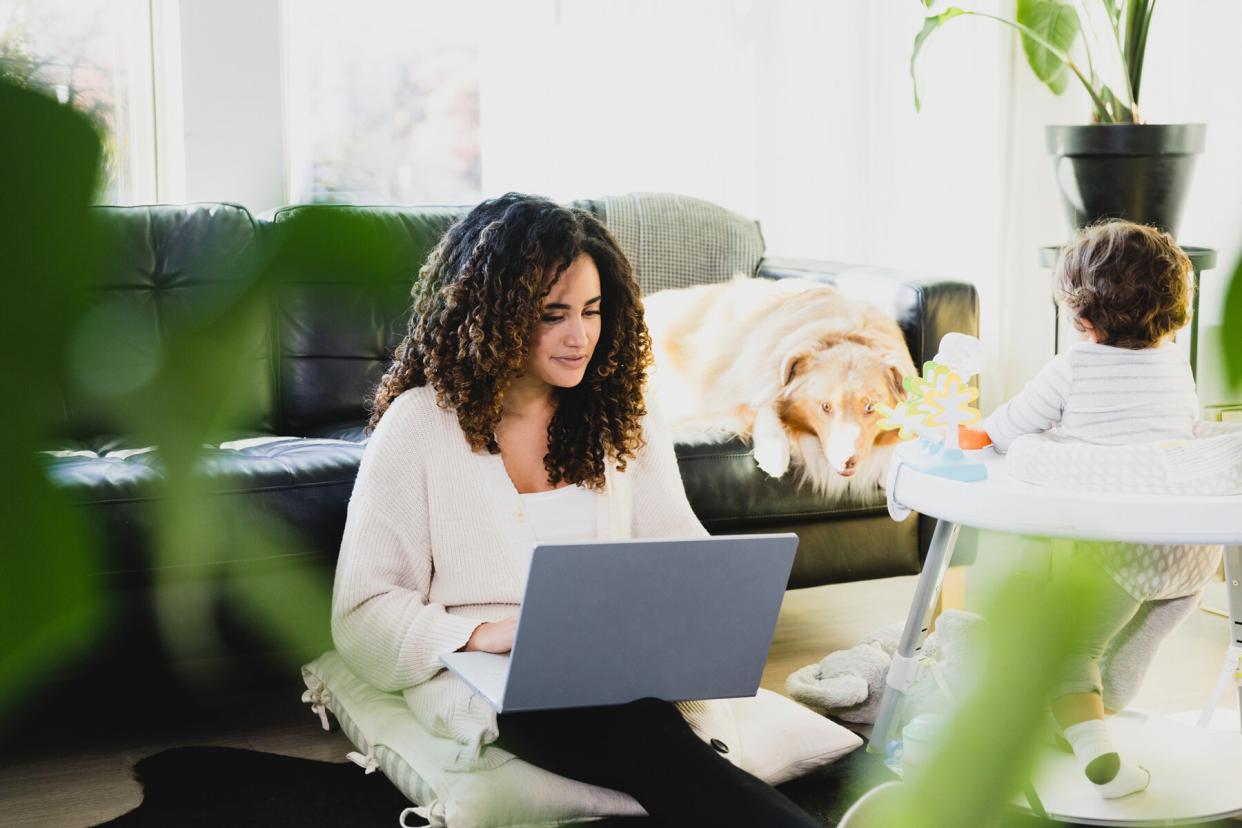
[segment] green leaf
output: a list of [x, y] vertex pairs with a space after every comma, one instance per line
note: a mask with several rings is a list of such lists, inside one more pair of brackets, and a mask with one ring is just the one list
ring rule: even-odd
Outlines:
[[1224, 347], [1224, 363], [1227, 376], [1232, 387], [1237, 388], [1242, 387], [1242, 257], [1234, 269], [1230, 285], [1226, 296], [1223, 313], [1221, 334]]
[[1120, 25], [1122, 0], [1102, 0], [1115, 35], [1118, 31]]
[[951, 7], [939, 14], [926, 17], [922, 30], [916, 35], [910, 61], [910, 72], [913, 85], [916, 111], [921, 110], [921, 103], [918, 90], [918, 83], [915, 71], [916, 61], [923, 44], [932, 33], [950, 19], [967, 13], [956, 7]]
[[1146, 46], [1151, 18], [1156, 0], [1126, 0], [1125, 23], [1123, 50], [1123, 59], [1127, 69], [1131, 99], [1136, 109], [1138, 104]]
[[[1055, 577], [1035, 579], [1013, 567], [999, 584], [981, 584], [980, 619], [963, 639], [964, 659], [955, 665], [955, 677], [963, 679], [961, 695], [947, 701], [944, 723], [930, 745], [926, 760], [898, 786], [866, 812], [866, 825], [887, 828], [936, 828], [964, 826], [1045, 826], [1045, 820], [1015, 817], [1011, 802], [1026, 786], [1036, 768], [1047, 729], [1048, 703], [1068, 674], [1075, 652], [1081, 652], [1087, 620], [1098, 610], [1108, 576], [1081, 557], [1067, 556], [1057, 564]], [[980, 532], [980, 553], [992, 560], [1033, 560], [1032, 555], [1046, 556], [1049, 540]], [[962, 784], [963, 779], [977, 780], [977, 784]]]
[[[1080, 22], [1076, 10], [1068, 3], [1057, 0], [1017, 0], [1016, 21], [1033, 31], [1065, 53], [1070, 51], [1078, 36], [1080, 29]], [[1054, 53], [1024, 34], [1022, 38], [1023, 46], [1029, 64], [1036, 75], [1054, 94], [1061, 95], [1068, 85], [1069, 75], [1065, 62]]]
[[5, 457], [5, 496], [0, 505], [0, 523], [4, 528], [4, 545], [0, 555], [0, 723], [8, 724], [11, 711], [37, 697], [41, 685], [57, 677], [107, 632], [108, 615], [103, 573], [108, 570], [85, 515], [89, 508], [71, 499], [65, 486], [54, 486], [37, 451], [50, 448], [51, 438], [67, 425], [59, 373], [68, 339], [85, 312], [77, 297], [93, 268], [97, 251], [89, 208], [99, 177], [102, 144], [91, 120], [43, 92], [13, 84], [0, 76], [0, 179], [4, 184], [4, 198], [0, 203], [0, 250], [4, 250], [4, 273], [15, 287], [0, 305], [0, 352], [5, 353], [5, 423], [0, 432], [0, 456]]

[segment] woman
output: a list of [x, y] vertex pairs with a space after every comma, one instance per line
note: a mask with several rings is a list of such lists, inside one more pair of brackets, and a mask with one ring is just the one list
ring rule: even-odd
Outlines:
[[439, 663], [440, 655], [459, 650], [510, 651], [532, 547], [538, 541], [706, 535], [686, 501], [669, 433], [644, 407], [643, 388], [652, 353], [629, 264], [603, 226], [589, 214], [534, 197], [511, 194], [480, 204], [446, 233], [419, 274], [409, 329], [377, 391], [370, 426], [373, 430], [352, 496], [333, 592], [333, 636], [338, 650], [362, 677], [383, 690], [403, 692], [415, 716], [429, 731], [460, 742], [459, 769], [493, 767], [514, 755], [561, 775], [631, 793], [657, 821], [675, 825], [814, 825], [788, 798], [730, 763], [695, 735], [673, 705], [651, 698], [623, 706], [499, 715]]

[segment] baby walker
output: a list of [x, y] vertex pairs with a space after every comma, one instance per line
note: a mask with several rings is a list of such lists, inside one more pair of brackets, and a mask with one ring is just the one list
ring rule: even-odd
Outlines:
[[[1083, 490], [1057, 485], [1042, 485], [1020, 477], [1026, 468], [989, 448], [964, 452], [957, 442], [957, 426], [977, 422], [976, 391], [963, 383], [978, 370], [978, 340], [951, 333], [936, 358], [924, 365], [923, 376], [906, 380], [911, 399], [885, 411], [885, 425], [907, 440], [894, 454], [888, 477], [889, 511], [901, 521], [914, 510], [938, 520], [888, 677], [870, 743], [879, 749], [897, 742], [900, 705], [915, 682], [921, 648], [960, 525], [1037, 537], [1148, 543], [1225, 544], [1225, 567], [1230, 606], [1231, 642], [1215, 689], [1201, 714], [1186, 720], [1126, 709], [1108, 721], [1117, 748], [1151, 771], [1153, 781], [1146, 791], [1118, 800], [1105, 800], [1090, 789], [1071, 753], [1049, 748], [1034, 776], [1031, 806], [1058, 820], [1100, 825], [1171, 825], [1208, 821], [1242, 814], [1242, 728], [1237, 720], [1213, 714], [1232, 680], [1242, 701], [1242, 488], [1225, 489], [1233, 494], [1201, 494], [1172, 461], [1170, 490], [1158, 491], [1162, 481], [1128, 491]], [[1174, 458], [1187, 457], [1185, 446], [1170, 450]], [[1242, 446], [1242, 430], [1227, 439]], [[1028, 805], [1020, 796], [1014, 805]]]

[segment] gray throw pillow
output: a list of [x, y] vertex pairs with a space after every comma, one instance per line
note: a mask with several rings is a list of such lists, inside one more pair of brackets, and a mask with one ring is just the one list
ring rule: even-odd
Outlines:
[[682, 195], [663, 193], [633, 193], [625, 195], [605, 197], [592, 202], [602, 220], [630, 261], [644, 296], [665, 289], [728, 281], [738, 274], [755, 276], [764, 253], [764, 242], [758, 223], [710, 202]]

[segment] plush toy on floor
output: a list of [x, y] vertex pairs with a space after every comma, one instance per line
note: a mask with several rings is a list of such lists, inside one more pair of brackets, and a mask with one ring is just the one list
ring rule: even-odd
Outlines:
[[818, 663], [802, 667], [787, 678], [786, 689], [792, 698], [807, 705], [825, 708], [830, 715], [843, 721], [861, 724], [874, 723], [892, 656], [896, 648], [901, 631], [901, 624], [893, 624], [878, 629], [851, 648], [830, 653]]
[[[792, 698], [810, 706], [824, 708], [829, 715], [845, 722], [868, 725], [874, 722], [884, 690], [886, 678], [901, 631], [901, 624], [881, 627], [851, 648], [830, 653], [818, 663], [803, 667], [788, 676], [786, 690]], [[977, 651], [980, 616], [965, 611], [947, 610], [938, 618], [936, 631], [929, 636], [920, 654], [922, 662], [917, 680], [908, 695], [904, 719], [920, 713], [944, 710], [950, 697], [962, 694], [972, 674], [970, 663]]]

